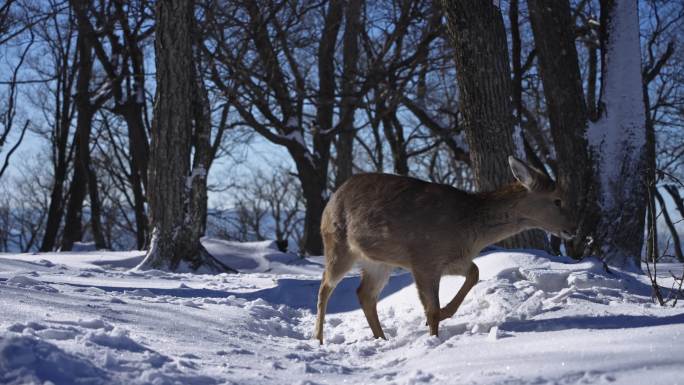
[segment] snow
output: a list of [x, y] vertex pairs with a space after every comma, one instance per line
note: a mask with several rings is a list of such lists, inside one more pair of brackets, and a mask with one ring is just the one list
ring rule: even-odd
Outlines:
[[299, 144], [302, 148], [307, 149], [304, 139], [300, 130], [294, 129], [291, 132], [284, 136], [287, 139], [294, 141]]
[[186, 189], [189, 190], [191, 189], [195, 178], [206, 178], [207, 174], [207, 172], [203, 165], [195, 165], [192, 170], [191, 174], [187, 177], [186, 178]]
[[[440, 337], [430, 337], [417, 293], [409, 272], [394, 271], [377, 307], [388, 340], [374, 340], [357, 300], [358, 269], [341, 281], [331, 298], [325, 324], [325, 345], [312, 340], [317, 292], [323, 266], [322, 257], [304, 259], [277, 251], [271, 242], [238, 243], [206, 238], [202, 243], [217, 258], [241, 271], [237, 274], [207, 275], [130, 270], [144, 258], [143, 251], [123, 252], [92, 251], [64, 253], [0, 254], [0, 373], [0, 384], [201, 384], [583, 384], [587, 383], [652, 384], [681, 384], [684, 314], [681, 307], [662, 308], [651, 303], [649, 283], [644, 276], [622, 271], [605, 272], [598, 260], [589, 258], [581, 262], [536, 252], [491, 251], [475, 259], [481, 278], [454, 317], [440, 323]], [[464, 280], [460, 277], [444, 277], [439, 298], [444, 303], [452, 298]], [[682, 265], [660, 266], [662, 285], [669, 287], [669, 269], [681, 273]]]

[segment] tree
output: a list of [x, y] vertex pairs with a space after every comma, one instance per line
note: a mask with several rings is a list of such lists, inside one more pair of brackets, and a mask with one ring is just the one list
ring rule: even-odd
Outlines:
[[340, 130], [336, 144], [337, 157], [336, 161], [337, 171], [335, 181], [336, 188], [340, 186], [353, 174], [353, 145], [356, 134], [354, 123], [354, 112], [357, 106], [359, 98], [356, 91], [359, 72], [359, 39], [361, 35], [361, 12], [364, 7], [364, 0], [349, 0], [345, 6], [345, 22], [343, 38], [343, 71], [341, 79], [342, 86], [341, 107], [340, 113], [346, 120], [340, 123]]
[[100, 200], [95, 170], [91, 164], [90, 142], [92, 129], [93, 116], [110, 96], [108, 92], [98, 92], [93, 96], [90, 90], [93, 74], [93, 47], [94, 33], [88, 28], [89, 23], [85, 17], [84, 9], [88, 6], [87, 2], [71, 2], [77, 16], [78, 36], [77, 40], [78, 62], [78, 75], [76, 83], [76, 91], [75, 102], [77, 113], [77, 120], [75, 144], [74, 174], [72, 178], [62, 241], [61, 249], [65, 251], [71, 250], [74, 243], [82, 239], [82, 220], [83, 202], [87, 192], [90, 199], [90, 216], [91, 228], [97, 250], [107, 247], [102, 233]]
[[592, 236], [599, 252], [607, 263], [621, 267], [638, 266], [643, 240], [648, 163], [639, 38], [639, 23], [636, 3], [622, 0], [601, 1], [600, 41], [601, 45], [601, 91], [595, 119], [590, 116], [585, 102], [575, 44], [575, 37], [568, 1], [547, 2], [531, 0], [529, 4], [533, 28], [553, 136], [558, 156], [558, 180], [565, 193], [565, 203], [578, 212], [580, 228], [578, 241], [570, 251], [581, 256], [586, 235]]
[[[106, 3], [101, 3], [99, 10], [90, 4], [74, 7], [80, 30], [89, 38], [96, 56], [107, 78], [107, 84], [114, 104], [109, 110], [123, 118], [127, 126], [128, 159], [125, 175], [133, 195], [132, 206], [135, 218], [135, 230], [137, 247], [141, 249], [145, 246], [147, 230], [144, 189], [147, 184], [147, 168], [149, 148], [144, 115], [145, 103], [145, 87], [143, 41], [153, 32], [154, 28], [146, 25], [149, 18], [148, 12], [149, 5], [147, 1], [126, 2], [112, 0]], [[98, 33], [92, 24], [91, 19], [101, 26]]]
[[[16, 131], [15, 123], [15, 119], [17, 111], [18, 75], [21, 68], [25, 62], [30, 49], [33, 45], [35, 41], [35, 34], [30, 32], [30, 39], [28, 43], [23, 43], [24, 47], [19, 54], [18, 61], [15, 67], [11, 72], [10, 77], [5, 83], [8, 87], [7, 93], [0, 104], [0, 154], [4, 151], [9, 140], [10, 134]], [[16, 22], [18, 18], [13, 12], [12, 6], [15, 1], [11, 0], [6, 2], [0, 8], [0, 46], [6, 43], [18, 34], [23, 29], [20, 23]], [[19, 129], [19, 136], [6, 153], [4, 159], [0, 159], [0, 179], [9, 167], [11, 157], [18, 148], [23, 140], [26, 132], [30, 125], [29, 119]]]
[[[207, 9], [209, 23], [213, 24], [211, 44], [205, 46], [214, 62], [211, 79], [235, 108], [245, 124], [271, 142], [284, 147], [293, 159], [305, 198], [305, 213], [303, 251], [310, 254], [321, 254], [320, 220], [327, 198], [327, 185], [331, 143], [339, 125], [333, 125], [335, 98], [335, 78], [334, 63], [335, 45], [344, 12], [343, 0], [331, 0], [325, 10], [324, 5], [309, 7], [303, 4], [268, 2], [260, 6], [250, 1], [238, 4], [235, 9]], [[320, 8], [324, 9], [319, 39], [312, 39], [303, 27], [302, 21]], [[226, 33], [243, 38], [232, 42], [225, 40]], [[232, 15], [246, 15], [244, 20], [234, 20]], [[316, 57], [315, 64], [311, 63], [310, 56]], [[317, 74], [316, 79], [308, 79], [311, 74]], [[347, 113], [353, 114], [351, 107]]]
[[646, 146], [645, 111], [643, 99], [638, 9], [636, 2], [625, 0], [605, 0], [601, 2], [602, 60], [601, 92], [599, 100], [599, 119], [590, 125], [588, 136], [595, 160], [598, 196], [598, 203], [601, 209], [601, 215], [594, 233], [604, 259], [610, 265], [639, 268], [644, 232], [646, 189], [646, 179], [648, 164]]
[[159, 1], [156, 6], [156, 32], [155, 43], [157, 87], [152, 125], [151, 152], [148, 180], [148, 193], [152, 234], [149, 251], [139, 268], [171, 269], [188, 268], [194, 271], [203, 268], [212, 271], [228, 271], [232, 270], [208, 254], [200, 242], [205, 223], [201, 213], [202, 205], [206, 205], [206, 176], [208, 171], [197, 153], [191, 164], [192, 136], [201, 137], [205, 135], [206, 123], [198, 115], [193, 100], [200, 100], [202, 96], [199, 85], [193, 48], [195, 28], [194, 2], [183, 0]]
[[65, 206], [65, 185], [68, 177], [70, 164], [73, 157], [74, 141], [69, 141], [71, 134], [71, 128], [74, 112], [74, 103], [73, 96], [76, 76], [78, 72], [77, 59], [78, 51], [75, 47], [74, 40], [76, 29], [71, 23], [64, 23], [64, 19], [69, 17], [57, 12], [52, 12], [48, 20], [39, 27], [36, 33], [44, 40], [48, 48], [49, 67], [53, 70], [48, 72], [54, 79], [54, 85], [46, 84], [50, 98], [54, 100], [54, 104], [47, 104], [42, 100], [37, 100], [33, 103], [43, 108], [46, 116], [52, 116], [52, 121], [47, 122], [50, 128], [40, 133], [48, 138], [50, 145], [53, 174], [50, 199], [45, 228], [40, 250], [44, 252], [52, 251], [57, 243]]
[[[445, 0], [443, 4], [446, 12], [451, 40], [455, 47], [455, 58], [460, 94], [460, 105], [472, 169], [475, 176], [476, 186], [479, 191], [492, 191], [506, 184], [513, 182], [506, 157], [517, 152], [513, 142], [513, 120], [511, 79], [505, 30], [501, 11], [495, 2], [475, 0]], [[525, 232], [505, 242], [505, 246], [518, 247], [544, 248], [543, 234], [536, 232]]]
[[557, 182], [563, 195], [563, 203], [573, 212], [578, 213], [579, 230], [576, 242], [567, 244], [569, 253], [578, 257], [584, 250], [584, 239], [594, 228], [597, 210], [593, 195], [593, 165], [589, 145], [586, 137], [589, 116], [583, 90], [577, 51], [575, 47], [575, 33], [570, 12], [570, 3], [566, 0], [550, 2], [531, 0], [528, 3], [532, 28], [539, 59], [538, 63], [542, 78], [552, 137], [555, 145]]

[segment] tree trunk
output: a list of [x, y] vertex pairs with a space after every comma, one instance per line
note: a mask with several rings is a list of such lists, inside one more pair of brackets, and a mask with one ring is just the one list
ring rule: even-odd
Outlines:
[[[302, 186], [306, 186], [303, 190], [303, 194], [305, 201], [305, 212], [304, 225], [301, 248], [304, 254], [311, 255], [323, 255], [323, 245], [320, 233], [321, 217], [327, 201], [324, 195], [326, 190], [324, 180], [314, 173], [308, 173], [300, 178]], [[301, 175], [302, 171], [300, 169], [299, 174]]]
[[79, 20], [77, 45], [78, 49], [78, 77], [76, 87], [75, 105], [77, 109], [76, 146], [76, 155], [74, 159], [74, 172], [61, 249], [65, 251], [71, 250], [74, 242], [82, 240], [82, 223], [81, 223], [83, 203], [87, 192], [90, 198], [90, 213], [91, 229], [97, 250], [106, 248], [100, 219], [101, 213], [96, 174], [91, 166], [90, 149], [90, 138], [92, 127], [92, 120], [96, 110], [90, 100], [90, 92], [89, 88], [92, 76], [93, 64], [92, 44], [88, 35], [89, 31]]
[[57, 124], [54, 146], [55, 146], [55, 162], [54, 177], [44, 235], [40, 248], [40, 252], [47, 252], [52, 251], [56, 243], [58, 233], [62, 219], [64, 208], [64, 197], [63, 191], [67, 176], [69, 159], [68, 154], [69, 149], [67, 145], [69, 135], [71, 100], [70, 94], [71, 86], [70, 77], [66, 76], [67, 66], [61, 68], [64, 72], [61, 76], [58, 87], [62, 87], [61, 92], [62, 100], [61, 111], [57, 112], [56, 124]]
[[92, 51], [85, 35], [80, 28], [77, 41], [78, 57], [78, 75], [76, 89], [75, 103], [78, 116], [77, 120], [75, 144], [74, 170], [69, 191], [69, 197], [61, 246], [61, 250], [70, 252], [74, 243], [81, 240], [83, 235], [82, 224], [82, 215], [83, 201], [85, 197], [87, 184], [87, 177], [84, 162], [85, 157], [84, 151], [89, 152], [89, 136], [93, 113], [90, 107], [89, 96], [89, 87], [92, 70]]
[[[86, 149], [81, 153], [84, 157], [82, 160], [86, 173], [89, 199], [90, 199], [90, 218], [91, 228], [96, 248], [97, 250], [108, 248], [104, 238], [101, 221], [101, 204], [99, 196], [96, 173], [93, 169], [88, 145]], [[89, 143], [90, 131], [89, 129], [88, 132], [84, 132], [84, 136], [87, 135], [81, 143]], [[92, 114], [91, 119], [87, 126], [92, 127]]]
[[[490, 1], [470, 0], [444, 0], [451, 40], [455, 47], [456, 64], [464, 131], [469, 148], [470, 164], [474, 173], [476, 186], [479, 191], [491, 191], [514, 181], [506, 158], [515, 152], [512, 135], [514, 121], [511, 101], [512, 93], [506, 34], [500, 9]], [[519, 248], [544, 248], [544, 239], [537, 233], [526, 232], [503, 242], [504, 246]]]
[[591, 122], [584, 99], [569, 2], [565, 0], [550, 2], [531, 0], [529, 4], [531, 19], [553, 136], [558, 158], [558, 180], [564, 192], [564, 203], [579, 214], [578, 238], [569, 249], [573, 255], [583, 254], [585, 236], [591, 235], [599, 252], [607, 263], [613, 266], [639, 268], [639, 257], [643, 243], [643, 233], [647, 196], [648, 158], [642, 85], [637, 6], [635, 2], [619, 0], [601, 2], [601, 29], [602, 61], [601, 92], [596, 122]]
[[[130, 97], [124, 102], [116, 105], [113, 112], [123, 117], [126, 122], [128, 134], [129, 156], [129, 165], [130, 169], [129, 180], [134, 198], [133, 207], [136, 223], [136, 243], [139, 250], [144, 249], [147, 243], [148, 221], [145, 209], [146, 196], [144, 192], [147, 187], [147, 178], [149, 147], [147, 135], [143, 120], [143, 105], [144, 101], [138, 94], [143, 91], [137, 91], [135, 97]], [[134, 87], [143, 87], [139, 83]]]
[[662, 214], [669, 231], [670, 231], [672, 242], [673, 242], [672, 247], [675, 255], [679, 262], [684, 262], [684, 255], [682, 249], [681, 242], [676, 228], [670, 216], [662, 196], [658, 190], [654, 188], [654, 194], [657, 199], [661, 209]]
[[341, 123], [336, 147], [337, 157], [337, 173], [334, 186], [339, 187], [353, 174], [353, 144], [355, 136], [354, 117], [358, 97], [355, 85], [358, 77], [358, 39], [361, 28], [360, 17], [363, 4], [363, 0], [349, 0], [345, 8], [345, 29], [343, 39], [343, 58], [342, 93], [340, 111]]
[[66, 164], [58, 163], [55, 172], [53, 184], [51, 193], [45, 230], [42, 242], [39, 250], [42, 252], [47, 252], [52, 251], [56, 242], [57, 236], [63, 213], [63, 189], [66, 177]]
[[210, 166], [212, 162], [211, 143], [211, 117], [210, 104], [206, 88], [200, 76], [195, 77], [195, 84], [193, 102], [193, 109], [195, 128], [192, 140], [194, 149], [193, 158], [191, 201], [190, 211], [193, 217], [193, 222], [197, 223], [194, 229], [197, 233], [193, 235], [199, 238], [205, 234], [206, 227], [207, 211], [207, 178]]
[[60, 250], [64, 251], [68, 251], [72, 250], [73, 244], [82, 239], [83, 232], [82, 219], [82, 212], [83, 202], [86, 192], [86, 183], [85, 171], [80, 160], [80, 153], [82, 150], [80, 144], [81, 137], [77, 136], [75, 143], [76, 147], [74, 161], [74, 170], [70, 185], [68, 201]]
[[640, 257], [644, 235], [644, 225], [647, 196], [648, 155], [646, 146], [645, 111], [643, 98], [638, 10], [637, 3], [629, 0], [607, 0], [601, 2], [602, 60], [601, 94], [599, 100], [599, 120], [591, 124], [587, 134], [594, 154], [601, 213], [596, 229], [595, 238], [603, 258], [609, 265], [640, 270]]
[[313, 133], [313, 149], [315, 156], [311, 156], [307, 149], [296, 143], [290, 152], [295, 161], [304, 194], [306, 211], [302, 244], [304, 253], [310, 255], [323, 255], [323, 246], [320, 231], [321, 216], [327, 200], [327, 176], [331, 142], [330, 133], [333, 128], [333, 118], [335, 98], [335, 79], [334, 66], [335, 46], [342, 19], [344, 2], [340, 0], [332, 0], [329, 5], [325, 18], [325, 22], [318, 49], [318, 74], [319, 82], [317, 116], [318, 130]]
[[66, 51], [56, 66], [59, 70], [55, 95], [55, 132], [53, 136], [53, 150], [54, 176], [47, 219], [40, 250], [44, 252], [53, 250], [57, 241], [57, 236], [64, 212], [64, 188], [69, 166], [69, 154], [73, 146], [69, 146], [69, 129], [71, 125], [71, 118], [72, 86], [76, 71], [69, 63], [70, 53]]
[[404, 137], [403, 127], [396, 118], [396, 107], [387, 108], [386, 99], [380, 99], [376, 104], [376, 110], [381, 119], [384, 135], [389, 144], [391, 154], [394, 166], [394, 172], [399, 175], [407, 176], [409, 172], [408, 163], [408, 156], [406, 150], [406, 145]]
[[196, 96], [196, 78], [193, 49], [194, 2], [182, 0], [158, 1], [156, 7], [156, 33], [155, 44], [157, 85], [152, 126], [151, 151], [148, 193], [152, 231], [151, 243], [146, 259], [137, 267], [143, 269], [151, 268], [174, 270], [185, 268], [195, 271], [201, 268], [215, 272], [232, 270], [208, 254], [201, 245], [202, 222], [196, 216], [193, 188], [199, 180], [205, 178], [206, 172], [197, 167], [191, 169], [190, 163], [194, 113], [192, 96]]
[[130, 171], [130, 175], [129, 179], [134, 197], [134, 212], [136, 223], [136, 245], [139, 250], [143, 250], [146, 246], [148, 221], [145, 211], [145, 197], [144, 190], [147, 186], [147, 159], [149, 147], [142, 119], [142, 106], [135, 101], [129, 100], [126, 104], [122, 106], [120, 114], [123, 116], [127, 124], [130, 157], [129, 161]]
[[683, 219], [684, 217], [684, 201], [678, 191], [677, 186], [673, 185], [665, 185], [664, 187], [671, 197], [679, 212], [679, 214]]
[[586, 236], [594, 232], [598, 209], [593, 203], [595, 199], [592, 195], [593, 166], [586, 136], [588, 125], [588, 117], [575, 42], [575, 34], [568, 0], [561, 0], [550, 2], [539, 0], [530, 0], [528, 4], [538, 57], [553, 140], [555, 145], [557, 162], [557, 181], [562, 193], [563, 204], [568, 207], [570, 212], [578, 213], [579, 231], [575, 242], [566, 243], [568, 254], [579, 258], [584, 250], [583, 242]]

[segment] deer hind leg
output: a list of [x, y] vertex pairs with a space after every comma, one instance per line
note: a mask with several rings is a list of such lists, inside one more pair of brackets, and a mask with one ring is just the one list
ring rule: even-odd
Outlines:
[[391, 266], [376, 262], [364, 260], [362, 264], [361, 279], [361, 283], [357, 290], [358, 298], [366, 318], [375, 338], [387, 339], [382, 329], [377, 312], [377, 306], [378, 296], [386, 284], [389, 278], [391, 270]]
[[315, 338], [319, 340], [320, 344], [323, 344], [323, 332], [326, 309], [329, 298], [338, 283], [351, 268], [356, 260], [347, 247], [340, 244], [331, 245], [331, 239], [324, 235], [326, 261], [326, 265], [319, 290], [317, 309], [317, 317], [315, 333]]
[[451, 317], [455, 314], [461, 304], [469, 292], [477, 283], [479, 279], [479, 270], [477, 266], [472, 262], [467, 272], [465, 281], [463, 285], [452, 300], [441, 310], [440, 315], [440, 321]]
[[419, 273], [414, 270], [413, 273], [414, 278], [420, 299], [424, 307], [428, 325], [430, 330], [430, 335], [438, 336], [438, 327], [440, 320], [439, 289], [439, 284], [441, 276], [438, 274], [431, 274]]

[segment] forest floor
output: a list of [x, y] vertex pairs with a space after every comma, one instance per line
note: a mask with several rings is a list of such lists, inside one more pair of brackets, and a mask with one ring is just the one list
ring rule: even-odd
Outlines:
[[[268, 242], [242, 244], [206, 239], [205, 247], [228, 264], [240, 270], [241, 274], [201, 275], [132, 270], [142, 258], [142, 252], [86, 252], [26, 254], [0, 254], [0, 384], [474, 384], [684, 384], [684, 300], [674, 308], [652, 305], [650, 284], [643, 275], [617, 271], [607, 274], [595, 258], [579, 262], [535, 252], [492, 251], [474, 260], [480, 269], [480, 281], [454, 317], [441, 323], [439, 337], [429, 337], [423, 313], [410, 274], [397, 269], [383, 293], [378, 310], [388, 340], [374, 340], [356, 298], [357, 270], [344, 279], [331, 297], [325, 331], [326, 343], [321, 346], [311, 338], [315, 317], [315, 304], [322, 267], [322, 258], [303, 259], [275, 251]], [[459, 289], [463, 279], [449, 276], [443, 279], [439, 297], [445, 304]], [[660, 266], [663, 285], [668, 285], [669, 270], [682, 271], [681, 265]]]

